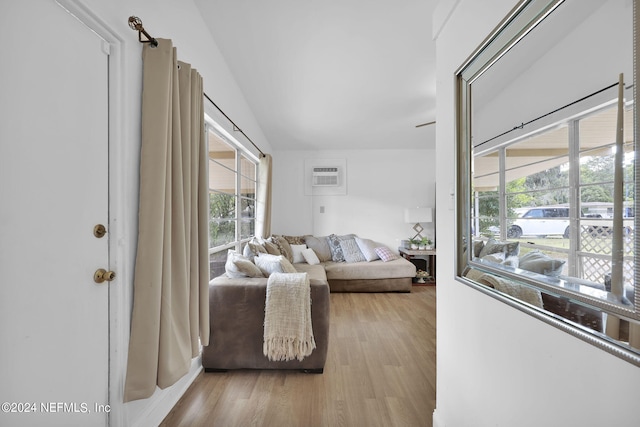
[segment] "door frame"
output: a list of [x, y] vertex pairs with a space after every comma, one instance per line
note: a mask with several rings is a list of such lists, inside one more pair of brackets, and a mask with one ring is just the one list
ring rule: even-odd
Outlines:
[[131, 226], [125, 218], [126, 194], [125, 188], [126, 174], [125, 168], [124, 125], [125, 121], [124, 116], [126, 110], [124, 102], [124, 43], [113, 28], [78, 0], [55, 0], [56, 3], [103, 39], [102, 49], [108, 56], [108, 196], [108, 233], [109, 239], [108, 258], [108, 268], [117, 272], [117, 278], [108, 285], [109, 313], [109, 329], [108, 403], [111, 409], [108, 415], [108, 425], [125, 425], [125, 419], [123, 399], [124, 381], [126, 369], [129, 331], [128, 309], [131, 305], [131, 296], [126, 284], [131, 282], [131, 264], [126, 261], [132, 257], [133, 249], [128, 245], [117, 244], [131, 233]]

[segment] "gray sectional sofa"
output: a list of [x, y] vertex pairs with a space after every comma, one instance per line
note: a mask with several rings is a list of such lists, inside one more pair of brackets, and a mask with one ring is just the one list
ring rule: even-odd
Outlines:
[[[329, 292], [410, 292], [412, 280], [416, 273], [416, 267], [404, 258], [392, 255], [388, 248], [379, 251], [383, 257], [376, 259], [375, 249], [384, 247], [369, 240], [359, 239], [360, 256], [351, 253], [356, 236], [348, 235], [333, 240], [335, 245], [347, 241], [341, 248], [346, 250], [339, 254], [336, 246], [330, 250], [330, 237], [298, 236], [273, 236], [269, 240], [249, 242], [241, 255], [229, 251], [225, 274], [215, 278], [210, 283], [210, 344], [204, 347], [202, 362], [206, 371], [237, 369], [294, 369], [312, 372], [322, 372], [326, 359], [328, 347], [330, 306]], [[269, 274], [275, 271], [282, 272], [307, 272], [311, 290], [311, 316], [316, 348], [311, 355], [300, 361], [271, 361], [263, 355], [263, 328], [265, 301]]]
[[[331, 292], [411, 292], [412, 280], [416, 274], [416, 266], [402, 257], [394, 260], [386, 262], [379, 260], [369, 262], [353, 263], [326, 261], [321, 264], [326, 274], [328, 284]], [[306, 264], [293, 264], [298, 271], [304, 271], [310, 265]]]
[[326, 361], [328, 346], [330, 310], [329, 289], [322, 267], [316, 266], [306, 271], [309, 273], [312, 303], [311, 308], [312, 325], [316, 346], [311, 355], [302, 360], [278, 361], [270, 361], [263, 353], [263, 332], [267, 283], [267, 278], [230, 278], [225, 275], [214, 279], [210, 284], [210, 335], [209, 345], [203, 347], [202, 362], [205, 371], [222, 371], [236, 369], [293, 369], [316, 373], [322, 373]]
[[317, 261], [324, 267], [331, 292], [410, 292], [412, 281], [416, 274], [416, 267], [410, 262], [392, 252], [384, 245], [368, 239], [349, 234], [340, 236], [333, 235], [325, 236], [308, 236], [298, 237], [284, 236], [276, 238], [283, 253], [288, 250], [283, 240], [295, 243], [289, 243], [296, 268], [305, 268], [299, 262], [301, 257], [296, 257], [296, 248], [301, 249], [305, 246], [317, 256]]

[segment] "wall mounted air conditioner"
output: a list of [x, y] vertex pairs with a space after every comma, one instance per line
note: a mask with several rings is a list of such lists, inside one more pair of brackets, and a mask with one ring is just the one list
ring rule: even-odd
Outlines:
[[339, 180], [339, 168], [335, 166], [331, 167], [313, 167], [312, 178], [312, 187], [336, 187], [340, 185]]

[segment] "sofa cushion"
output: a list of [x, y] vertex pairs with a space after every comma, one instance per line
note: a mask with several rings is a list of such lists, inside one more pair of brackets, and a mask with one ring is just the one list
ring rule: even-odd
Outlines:
[[383, 245], [377, 243], [372, 240], [368, 239], [363, 239], [355, 236], [355, 240], [359, 248], [367, 261], [370, 262], [379, 259], [379, 255], [375, 252], [375, 248], [383, 246]]
[[344, 257], [345, 261], [348, 263], [366, 262], [366, 258], [365, 257], [360, 250], [354, 238], [348, 239], [341, 239], [340, 244]]
[[327, 283], [327, 277], [324, 266], [319, 264], [312, 265], [305, 263], [297, 263], [299, 264], [294, 264], [294, 268], [299, 272], [304, 272], [308, 274], [309, 279], [311, 283]]
[[398, 257], [396, 260], [385, 262], [378, 260], [367, 263], [359, 263], [327, 262], [323, 263], [328, 280], [336, 279], [349, 280], [361, 279], [365, 280], [414, 277], [416, 273], [416, 269], [415, 265], [403, 258]]
[[315, 253], [320, 261], [320, 262], [331, 261], [331, 252], [329, 244], [326, 236], [318, 237], [307, 235], [305, 238], [305, 242], [308, 248], [311, 248]]

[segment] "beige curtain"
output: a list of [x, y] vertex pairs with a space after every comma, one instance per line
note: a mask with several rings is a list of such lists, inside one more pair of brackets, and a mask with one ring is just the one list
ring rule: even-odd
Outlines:
[[260, 160], [258, 167], [258, 171], [259, 177], [258, 181], [256, 219], [256, 225], [255, 236], [263, 238], [268, 238], [271, 234], [271, 213], [272, 161], [272, 156], [266, 153]]
[[[624, 149], [623, 145], [624, 135], [624, 74], [619, 74], [616, 133], [616, 144], [614, 178], [614, 213], [613, 218], [611, 291], [620, 301], [625, 293], [624, 286], [624, 277], [623, 270], [624, 266], [623, 219], [623, 165]], [[628, 326], [628, 343], [635, 348], [640, 348], [640, 325], [633, 322], [623, 321], [615, 315], [608, 315], [605, 330], [607, 335], [617, 340], [621, 339], [621, 329], [623, 325]]]
[[208, 199], [204, 127], [202, 78], [190, 65], [176, 60], [176, 51], [170, 40], [158, 39], [159, 44], [155, 49], [148, 44], [143, 47], [142, 135], [140, 172], [139, 230], [134, 282], [134, 299], [124, 398], [124, 402], [150, 397], [158, 387], [165, 388], [172, 385], [189, 371], [191, 359], [199, 354], [198, 337], [206, 346], [209, 337], [208, 294], [209, 271], [208, 260]]

